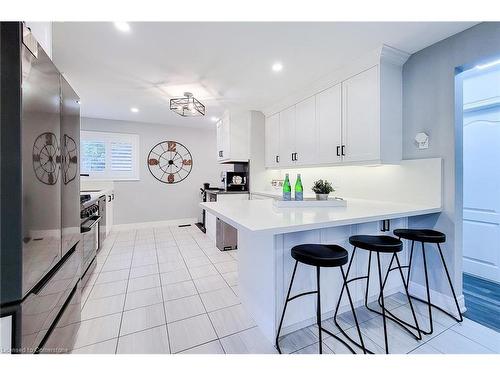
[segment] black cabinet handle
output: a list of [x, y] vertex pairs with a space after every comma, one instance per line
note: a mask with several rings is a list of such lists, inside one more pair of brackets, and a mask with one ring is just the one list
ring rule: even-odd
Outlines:
[[338, 157], [342, 156], [340, 154], [340, 146], [337, 146], [336, 149], [336, 153]]
[[114, 194], [113, 192], [112, 194], [112, 200], [114, 200], [115, 199]]
[[345, 156], [345, 145], [342, 145], [341, 148], [341, 155], [344, 156]]
[[108, 195], [108, 202], [111, 202], [112, 198], [111, 195]]
[[298, 153], [295, 153], [295, 161], [298, 161]]
[[276, 163], [279, 163], [279, 155], [276, 155], [275, 159]]

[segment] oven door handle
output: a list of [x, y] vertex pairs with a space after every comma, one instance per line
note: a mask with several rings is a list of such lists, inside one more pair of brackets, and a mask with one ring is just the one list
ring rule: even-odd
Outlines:
[[82, 226], [81, 231], [81, 233], [86, 233], [92, 230], [92, 229], [101, 219], [101, 217], [99, 216], [95, 216], [91, 219], [93, 219], [93, 223], [88, 226]]

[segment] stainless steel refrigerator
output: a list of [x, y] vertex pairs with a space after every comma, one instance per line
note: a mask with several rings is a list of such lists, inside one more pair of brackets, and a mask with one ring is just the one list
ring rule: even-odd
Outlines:
[[59, 334], [61, 327], [80, 322], [80, 300], [79, 279], [81, 275], [82, 251], [81, 246], [79, 196], [80, 192], [79, 163], [80, 109], [79, 98], [32, 35], [29, 29], [21, 22], [2, 22], [0, 46], [1, 92], [1, 270], [1, 308], [2, 319], [10, 317], [12, 324], [11, 351], [21, 353], [44, 352], [62, 352], [71, 350], [72, 336]]

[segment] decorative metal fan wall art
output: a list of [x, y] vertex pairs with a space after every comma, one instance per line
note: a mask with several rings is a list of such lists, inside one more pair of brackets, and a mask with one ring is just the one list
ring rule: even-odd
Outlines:
[[179, 183], [188, 177], [192, 169], [193, 162], [191, 152], [182, 144], [175, 141], [163, 141], [154, 146], [149, 153], [147, 160], [148, 168], [151, 174], [160, 182], [170, 184]]
[[63, 161], [62, 168], [63, 178], [64, 184], [67, 184], [75, 179], [77, 174], [78, 168], [78, 158], [77, 154], [78, 152], [76, 143], [74, 139], [68, 135], [64, 133], [63, 154]]
[[33, 166], [36, 177], [41, 182], [47, 185], [52, 185], [56, 184], [59, 177], [61, 158], [59, 144], [56, 135], [50, 132], [46, 132], [39, 135], [34, 142], [32, 156], [33, 154]]

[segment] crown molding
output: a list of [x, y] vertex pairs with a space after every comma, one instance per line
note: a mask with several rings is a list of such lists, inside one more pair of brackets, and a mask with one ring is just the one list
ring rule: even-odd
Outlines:
[[410, 54], [401, 50], [395, 48], [387, 45], [382, 45], [380, 52], [380, 61], [383, 63], [388, 63], [399, 66], [403, 66], [410, 56]]

